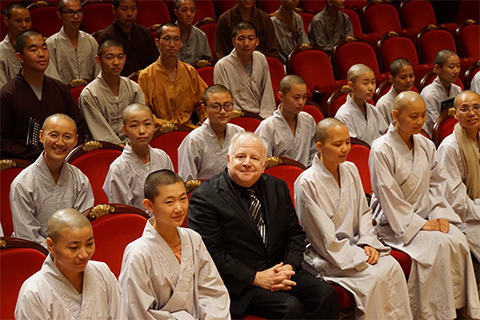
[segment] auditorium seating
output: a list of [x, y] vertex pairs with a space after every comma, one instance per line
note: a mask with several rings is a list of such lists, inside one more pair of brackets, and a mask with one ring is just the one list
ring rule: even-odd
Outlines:
[[136, 23], [137, 23], [147, 28], [154, 29], [156, 30], [161, 24], [172, 21], [171, 19], [167, 5], [163, 1], [159, 0], [144, 0], [140, 1], [137, 1], [137, 16]]
[[294, 184], [299, 175], [306, 169], [305, 165], [295, 160], [285, 157], [278, 157], [269, 157], [267, 160], [267, 165], [265, 173], [276, 177], [284, 180], [287, 184], [293, 204], [295, 205], [294, 196]]
[[37, 31], [41, 33], [45, 37], [49, 37], [54, 34], [60, 31], [62, 24], [61, 20], [57, 16], [57, 6], [41, 6], [38, 2], [29, 6], [30, 13], [32, 21], [32, 29]]
[[363, 187], [365, 193], [370, 194], [373, 192], [370, 180], [370, 172], [368, 162], [370, 151], [370, 145], [362, 140], [355, 138], [351, 138], [351, 149], [347, 157], [347, 161], [353, 162], [358, 168]]
[[[435, 15], [434, 9], [432, 5], [429, 1], [423, 0], [408, 0], [401, 3], [400, 8], [400, 12], [404, 28], [415, 28], [419, 30], [429, 25], [437, 25], [437, 21]], [[452, 22], [452, 23], [439, 24], [451, 32], [453, 35], [457, 27], [456, 23]]]
[[461, 25], [460, 25], [456, 32], [457, 38], [458, 46], [457, 46], [460, 57], [465, 58], [472, 58], [476, 60], [480, 59], [480, 25], [473, 20], [470, 19]]
[[214, 54], [214, 40], [217, 23], [214, 22], [206, 23], [203, 20], [201, 24], [197, 23], [196, 26], [206, 34], [211, 52], [213, 58]]
[[473, 64], [469, 66], [465, 72], [464, 81], [464, 86], [466, 90], [469, 90], [471, 85], [471, 82], [476, 73], [480, 71], [480, 60], [475, 61], [477, 62], [471, 63]]
[[[425, 86], [429, 85], [430, 84], [435, 80], [436, 76], [433, 71], [434, 70], [429, 70], [420, 81], [419, 90], [421, 92]], [[461, 87], [462, 91], [464, 90], [464, 86], [462, 81], [461, 80], [459, 76], [456, 81], [454, 83], [459, 86]]]
[[96, 2], [88, 4], [84, 5], [83, 9], [84, 13], [83, 18], [81, 29], [86, 32], [91, 34], [95, 37], [99, 35], [100, 31], [104, 29], [113, 22], [114, 16], [112, 9], [112, 5], [109, 3]]
[[453, 112], [452, 107], [451, 109], [443, 111], [435, 122], [432, 133], [432, 139], [437, 147], [437, 148], [445, 138], [452, 133], [453, 133], [454, 127], [458, 120], [453, 116]]
[[206, 66], [196, 69], [196, 70], [199, 75], [205, 82], [208, 86], [210, 86], [214, 84], [214, 67], [212, 66]]
[[363, 41], [369, 44], [375, 51], [378, 40], [381, 38], [382, 34], [380, 33], [364, 33], [360, 19], [356, 11], [352, 9], [347, 8], [340, 10], [344, 13], [348, 15], [351, 22], [354, 34], [354, 37]]
[[303, 21], [304, 26], [304, 30], [307, 36], [308, 36], [308, 32], [310, 24], [314, 16], [313, 14], [305, 12], [301, 12], [299, 13], [298, 13], [301, 17]]
[[247, 111], [239, 110], [233, 110], [233, 116], [229, 123], [231, 123], [235, 124], [245, 129], [245, 131], [255, 132], [255, 131], [260, 123], [263, 119], [259, 116], [256, 114]]
[[175, 172], [178, 172], [178, 154], [177, 150], [183, 140], [192, 130], [192, 128], [184, 126], [178, 126], [171, 123], [167, 123], [155, 128], [155, 129], [152, 141], [150, 143], [150, 147], [161, 149], [167, 153], [171, 160], [173, 164]]
[[285, 75], [285, 70], [283, 64], [277, 59], [273, 57], [267, 56], [266, 58], [269, 66], [270, 77], [271, 79], [273, 91], [275, 97], [275, 101], [276, 105], [279, 105], [280, 101], [277, 94], [279, 90], [279, 86], [280, 82]]
[[214, 6], [212, 0], [196, 0], [196, 13], [195, 17], [194, 22], [195, 23], [206, 18], [212, 19], [214, 23], [217, 19]]
[[302, 9], [304, 13], [305, 12], [309, 13], [314, 14], [314, 15], [323, 10], [326, 4], [325, 1], [317, 0], [301, 0], [299, 3], [298, 7]]

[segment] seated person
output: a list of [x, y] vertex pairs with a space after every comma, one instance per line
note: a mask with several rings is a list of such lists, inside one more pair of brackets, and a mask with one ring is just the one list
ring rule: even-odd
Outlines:
[[162, 169], [169, 169], [173, 170], [173, 165], [169, 156], [163, 150], [151, 148], [149, 144], [153, 137], [154, 128], [154, 124], [152, 112], [147, 106], [140, 104], [132, 104], [125, 109], [122, 114], [123, 125], [122, 129], [124, 133], [129, 139], [121, 155], [111, 164], [104, 183], [103, 188], [110, 203], [121, 203], [136, 207], [145, 211], [143, 204], [143, 190], [142, 185], [148, 174], [154, 171]]
[[151, 32], [143, 26], [135, 23], [137, 16], [137, 0], [112, 0], [113, 12], [115, 16], [114, 21], [106, 28], [102, 31], [97, 39], [98, 43], [100, 44], [109, 39], [115, 40], [123, 46], [124, 52], [128, 59], [121, 74], [123, 76], [128, 76], [135, 72], [143, 69], [155, 62], [159, 55], [158, 49], [157, 49]]
[[443, 140], [438, 148], [439, 158], [444, 167], [444, 174], [447, 180], [446, 197], [455, 212], [459, 215], [463, 222], [459, 227], [466, 235], [469, 242], [470, 250], [480, 262], [480, 240], [478, 236], [480, 232], [480, 160], [479, 146], [480, 106], [480, 97], [477, 93], [468, 90], [458, 94], [455, 98], [455, 117], [458, 121], [454, 128], [454, 132]]
[[396, 58], [390, 65], [390, 71], [389, 80], [392, 84], [390, 90], [377, 101], [376, 106], [377, 111], [383, 116], [387, 124], [391, 123], [393, 120], [393, 114], [392, 116], [394, 101], [397, 95], [402, 92], [412, 90], [415, 81], [415, 77], [413, 67], [410, 61], [405, 58]]
[[263, 118], [270, 117], [275, 109], [275, 103], [268, 62], [263, 54], [255, 50], [259, 43], [255, 28], [251, 23], [244, 21], [235, 26], [233, 30], [233, 37], [232, 41], [235, 47], [230, 54], [216, 63], [214, 70], [214, 80], [215, 84], [221, 84], [228, 88], [232, 93], [236, 109], [243, 110], [257, 114]]
[[39, 271], [25, 281], [20, 290], [15, 311], [15, 319], [81, 319], [88, 317], [99, 319], [127, 319], [119, 285], [114, 275], [104, 262], [90, 261], [91, 256], [95, 253], [95, 244], [92, 226], [86, 217], [76, 210], [68, 208], [56, 211], [49, 220], [47, 229], [48, 233], [47, 244], [50, 253]]
[[470, 89], [475, 92], [479, 94], [480, 94], [480, 72], [477, 72], [473, 78], [471, 82]]
[[59, 32], [49, 37], [46, 41], [50, 54], [50, 63], [51, 67], [55, 68], [59, 76], [59, 80], [65, 83], [69, 83], [75, 79], [83, 79], [89, 81], [93, 80], [101, 69], [95, 64], [95, 57], [98, 47], [97, 41], [88, 33], [79, 30], [83, 17], [82, 5], [80, 0], [59, 0], [57, 15], [62, 22], [63, 26]]
[[370, 68], [362, 64], [357, 64], [350, 67], [347, 74], [348, 84], [352, 91], [347, 97], [346, 103], [342, 105], [336, 113], [335, 117], [343, 122], [347, 127], [351, 137], [360, 139], [371, 145], [373, 141], [382, 135], [386, 130], [388, 126], [383, 117], [378, 112], [375, 107], [367, 102], [372, 99], [376, 86], [374, 73]]
[[203, 94], [203, 102], [202, 106], [207, 113], [208, 117], [200, 127], [194, 130], [185, 137], [178, 149], [179, 169], [179, 175], [186, 181], [194, 179], [207, 179], [223, 171], [227, 163], [226, 158], [227, 153], [232, 137], [238, 132], [244, 132], [244, 129], [234, 124], [228, 123], [231, 120], [233, 112], [233, 101], [232, 96], [229, 90], [223, 86], [218, 84], [208, 87]]
[[0, 89], [0, 103], [1, 107], [0, 116], [0, 135], [1, 139], [0, 148], [1, 159], [11, 158], [26, 159], [34, 162], [43, 150], [38, 142], [38, 131], [41, 125], [49, 115], [56, 113], [65, 113], [75, 120], [77, 124], [80, 141], [84, 140], [86, 136], [86, 128], [85, 121], [67, 86], [59, 81], [45, 75], [45, 70], [48, 66], [49, 52], [42, 35], [36, 31], [28, 30], [18, 35], [15, 40], [16, 54], [18, 59], [22, 64], [22, 69], [16, 76]]
[[420, 134], [427, 113], [424, 100], [417, 92], [405, 91], [398, 95], [394, 102], [393, 118], [395, 122], [391, 124], [386, 134], [375, 141], [371, 148], [369, 163], [372, 186], [374, 193], [371, 204], [377, 224], [376, 229], [379, 237], [386, 244], [409, 255], [412, 260], [412, 266], [408, 281], [411, 308], [414, 319], [456, 319], [456, 310], [466, 306], [468, 314], [471, 318], [480, 318], [480, 305], [472, 261], [468, 242], [465, 236], [454, 224], [461, 224], [461, 219], [452, 209], [445, 197], [445, 179], [442, 175], [442, 166], [438, 159], [433, 142]]
[[372, 212], [367, 203], [357, 167], [346, 159], [351, 147], [348, 129], [342, 122], [334, 118], [320, 120], [316, 127], [315, 138], [319, 153], [315, 157], [311, 167], [302, 173], [295, 182], [295, 198], [298, 216], [310, 244], [305, 254], [304, 267], [314, 275], [327, 281], [339, 284], [354, 295], [356, 303], [356, 319], [412, 319], [407, 286], [404, 273], [396, 260], [388, 255], [390, 248], [386, 247], [377, 239], [372, 222]]
[[71, 118], [63, 114], [54, 114], [46, 119], [39, 134], [40, 141], [44, 146], [44, 150], [35, 162], [20, 172], [11, 184], [10, 191], [10, 203], [15, 237], [23, 238], [40, 244], [46, 247], [47, 223], [53, 212], [63, 208], [73, 208], [83, 212], [94, 204], [93, 192], [88, 179], [79, 169], [64, 160], [75, 146], [78, 138], [76, 124]]
[[237, 4], [232, 8], [221, 15], [218, 20], [215, 34], [214, 49], [215, 58], [218, 60], [230, 54], [234, 47], [232, 43], [232, 34], [234, 27], [243, 21], [247, 21], [251, 23], [259, 33], [257, 35], [260, 40], [257, 49], [263, 53], [271, 56], [278, 57], [278, 44], [273, 25], [267, 13], [264, 12], [255, 7], [255, 1], [251, 0], [238, 0]]
[[[146, 104], [153, 110], [155, 122], [160, 125], [166, 123], [174, 123], [177, 125], [185, 125], [196, 129], [196, 120], [193, 124], [191, 118], [196, 108], [200, 105], [203, 92], [207, 87], [207, 85], [192, 66], [178, 60], [177, 55], [182, 45], [182, 41], [179, 27], [172, 23], [164, 23], [157, 31], [157, 37], [155, 41], [162, 55], [158, 59], [158, 60], [140, 72], [138, 82], [144, 93]], [[204, 120], [206, 116], [201, 110], [196, 110], [200, 121]]]
[[427, 119], [424, 128], [431, 137], [434, 124], [440, 115], [442, 111], [453, 107], [453, 100], [462, 90], [460, 86], [454, 84], [458, 77], [460, 72], [460, 60], [458, 55], [453, 51], [449, 49], [442, 49], [436, 53], [434, 60], [434, 72], [437, 76], [432, 83], [423, 88], [421, 95], [425, 102], [427, 110]]
[[180, 61], [191, 64], [200, 60], [205, 60], [212, 61], [212, 55], [206, 34], [201, 30], [195, 26], [193, 24], [196, 12], [196, 5], [195, 0], [175, 0], [175, 6], [174, 13], [178, 20], [176, 23], [180, 29], [182, 40], [182, 45], [177, 56]]
[[317, 150], [314, 137], [315, 131], [315, 121], [311, 115], [305, 112], [301, 111], [305, 104], [307, 99], [307, 88], [303, 79], [296, 75], [288, 75], [280, 81], [279, 91], [277, 95], [281, 102], [277, 109], [272, 116], [262, 121], [255, 132], [268, 144], [267, 157], [276, 156], [281, 156], [290, 158], [309, 166]]
[[225, 320], [230, 319], [229, 307], [230, 303], [229, 295], [215, 266], [199, 234], [190, 229], [180, 227], [188, 212], [188, 198], [184, 183], [177, 174], [169, 170], [160, 170], [152, 173], [147, 177], [144, 187], [145, 198], [144, 205], [153, 216], [147, 223], [142, 236], [127, 246], [124, 253], [120, 277], [120, 281], [123, 291], [127, 314], [130, 319], [169, 319], [198, 320], [211, 319]]
[[294, 11], [299, 3], [299, 1], [289, 0], [282, 0], [282, 3], [277, 11], [270, 15], [278, 42], [279, 50], [278, 54], [280, 60], [284, 65], [289, 55], [296, 46], [303, 44], [308, 44], [310, 43], [304, 29], [304, 24], [301, 16]]
[[211, 255], [230, 294], [232, 318], [242, 318], [246, 313], [270, 319], [338, 319], [338, 300], [334, 289], [324, 282], [302, 270], [301, 265], [305, 248], [305, 234], [299, 224], [287, 185], [284, 181], [263, 173], [266, 166], [266, 147], [261, 138], [252, 132], [242, 132], [236, 134], [232, 139], [227, 157], [228, 167], [223, 172], [207, 180], [192, 193], [188, 218], [188, 226], [200, 233]]
[[120, 75], [125, 63], [127, 57], [124, 53], [122, 45], [113, 40], [107, 40], [99, 46], [98, 53], [95, 59], [97, 63], [101, 68], [101, 72], [96, 79], [89, 84], [82, 90], [79, 101], [79, 105], [85, 117], [86, 122], [94, 140], [105, 141], [123, 146], [125, 145], [127, 138], [122, 130], [122, 112], [128, 106], [135, 103], [145, 104], [144, 95], [139, 85], [133, 81]]
[[325, 8], [320, 12], [315, 15], [310, 24], [308, 32], [309, 38], [311, 43], [319, 46], [330, 56], [332, 55], [335, 44], [348, 36], [354, 36], [352, 24], [347, 14], [340, 11], [340, 10], [345, 8], [345, 0], [325, 0], [326, 4]]

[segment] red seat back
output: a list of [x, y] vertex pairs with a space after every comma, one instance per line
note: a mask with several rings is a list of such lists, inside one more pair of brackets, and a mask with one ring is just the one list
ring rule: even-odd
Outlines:
[[298, 7], [300, 7], [303, 11], [308, 13], [315, 14], [323, 10], [324, 9], [326, 4], [325, 1], [315, 0], [302, 0], [301, 2], [300, 0]]
[[212, 56], [213, 58], [214, 46], [214, 42], [215, 34], [217, 23], [208, 23], [200, 26], [199, 25], [199, 29], [203, 31], [206, 35], [208, 40], [209, 45]]
[[[314, 89], [317, 90], [321, 90], [335, 82], [334, 75], [330, 59], [326, 53], [320, 50], [312, 49], [307, 50], [295, 50], [290, 56], [287, 62], [288, 74], [295, 74], [301, 77], [305, 82], [310, 90]], [[321, 77], [319, 74], [319, 70], [321, 70]]]
[[446, 110], [441, 113], [439, 117], [436, 121], [433, 128], [432, 135], [432, 139], [436, 146], [438, 147], [445, 138], [449, 135], [453, 133], [455, 124], [459, 121], [449, 114], [449, 110]]
[[175, 172], [178, 172], [178, 148], [183, 140], [189, 133], [189, 131], [179, 130], [165, 133], [158, 136], [151, 141], [150, 144], [153, 148], [161, 149], [166, 152], [169, 156], [174, 166]]
[[365, 143], [361, 143], [354, 141], [358, 139], [352, 139], [351, 150], [347, 157], [347, 161], [351, 161], [357, 166], [365, 193], [371, 193], [373, 192], [370, 180], [370, 173], [368, 163], [368, 161], [370, 150], [369, 146]]
[[402, 29], [399, 16], [395, 7], [391, 4], [371, 2], [363, 8], [364, 19], [366, 27], [366, 32], [371, 33], [378, 33], [383, 34], [390, 31], [401, 31]]
[[419, 63], [417, 56], [416, 48], [414, 44], [411, 40], [407, 38], [402, 36], [394, 35], [390, 36], [388, 35], [383, 36], [379, 43], [378, 48], [379, 59], [382, 72], [389, 72], [391, 62], [398, 58], [405, 58], [409, 60], [412, 64], [414, 69], [418, 67]]
[[280, 102], [279, 98], [277, 97], [277, 93], [279, 90], [279, 84], [281, 80], [285, 77], [285, 70], [283, 64], [277, 59], [276, 58], [267, 56], [266, 58], [269, 66], [270, 76], [276, 104], [278, 105]]
[[161, 24], [172, 21], [171, 19], [168, 8], [165, 2], [158, 0], [142, 0], [137, 2], [137, 18], [135, 22], [147, 28], [149, 28], [157, 24]]
[[336, 72], [337, 79], [346, 79], [348, 70], [352, 65], [360, 63], [364, 64], [372, 70], [376, 76], [380, 75], [380, 71], [375, 52], [371, 46], [364, 42], [356, 41], [346, 42], [348, 41], [342, 41], [334, 48], [333, 61]]
[[13, 169], [4, 170], [0, 171], [1, 190], [0, 195], [0, 219], [3, 230], [5, 236], [11, 236], [14, 230], [13, 229], [12, 213], [11, 212], [9, 198], [10, 190], [10, 186], [13, 181], [18, 174], [24, 169], [22, 168], [11, 168]]
[[261, 120], [256, 118], [245, 116], [240, 117], [234, 118], [230, 120], [230, 123], [237, 125], [241, 127], [246, 131], [253, 132], [255, 132], [261, 121]]
[[70, 92], [74, 100], [77, 104], [78, 107], [79, 103], [79, 98], [83, 89], [87, 86], [85, 85], [83, 85], [78, 87], [72, 88], [71, 87]]
[[39, 32], [45, 37], [49, 37], [54, 34], [60, 31], [62, 24], [61, 20], [57, 16], [57, 7], [53, 6], [46, 6], [44, 7], [37, 7], [30, 10], [30, 13], [32, 21], [32, 30], [35, 30]]
[[205, 82], [208, 86], [210, 86], [214, 84], [214, 67], [212, 66], [205, 66], [207, 67], [203, 67], [196, 69], [196, 70], [199, 75]]
[[99, 2], [86, 5], [83, 9], [84, 13], [82, 24], [82, 30], [88, 33], [93, 33], [104, 29], [111, 24], [114, 18], [114, 15], [112, 11], [112, 5], [109, 3], [103, 3]]
[[291, 198], [294, 205], [295, 205], [294, 198], [294, 184], [299, 175], [305, 170], [301, 168], [293, 165], [289, 165], [283, 164], [285, 165], [280, 165], [268, 168], [265, 171], [265, 173], [274, 176], [283, 180], [286, 182], [289, 189]]
[[270, 14], [278, 10], [283, 1], [280, 0], [259, 0], [257, 4], [259, 8], [260, 9], [269, 14]]
[[419, 33], [417, 48], [418, 47], [421, 63], [434, 63], [434, 58], [437, 52], [442, 49], [450, 49], [456, 52], [455, 40], [450, 32], [446, 30], [442, 29], [436, 29], [432, 30], [424, 29]]
[[364, 34], [360, 20], [357, 14], [353, 9], [345, 8], [346, 9], [341, 9], [342, 12], [348, 15], [349, 18], [352, 24], [352, 26], [355, 38], [356, 37], [358, 37]]
[[480, 59], [480, 25], [472, 23], [472, 24], [462, 26], [459, 30], [457, 35], [457, 39], [459, 44], [459, 50], [462, 57], [472, 57], [476, 59]]
[[433, 7], [431, 3], [427, 1], [423, 0], [409, 0], [411, 1], [406, 1], [401, 4], [401, 10], [400, 10], [403, 22], [403, 26], [406, 28], [414, 28], [421, 29], [426, 26], [430, 24], [437, 24]]
[[308, 30], [311, 22], [314, 16], [313, 14], [305, 12], [301, 12], [303, 13], [299, 13], [299, 14], [302, 18], [304, 26], [304, 30], [307, 35], [308, 35]]
[[312, 105], [306, 104], [305, 105], [302, 110], [303, 111], [308, 113], [314, 118], [315, 122], [316, 123], [317, 123], [323, 119], [324, 119], [324, 116], [321, 110], [317, 107]]
[[212, 1], [210, 0], [197, 0], [195, 1], [196, 5], [196, 9], [197, 9], [194, 21], [194, 23], [201, 20], [205, 18], [212, 18], [216, 20], [217, 20], [217, 16], [216, 15], [214, 6]]
[[126, 246], [131, 242], [139, 238], [143, 233], [147, 219], [137, 214], [125, 213], [120, 213], [102, 217], [92, 221], [92, 226], [95, 238], [95, 245], [96, 249], [94, 255], [92, 256], [92, 260], [102, 261], [108, 264], [111, 270], [115, 275], [118, 278], [121, 268], [123, 254]]

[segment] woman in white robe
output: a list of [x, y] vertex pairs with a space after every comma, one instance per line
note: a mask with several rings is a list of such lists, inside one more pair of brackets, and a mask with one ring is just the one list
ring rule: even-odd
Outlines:
[[395, 120], [385, 135], [376, 140], [372, 146], [369, 161], [372, 185], [374, 191], [371, 206], [375, 214], [379, 239], [388, 245], [406, 253], [412, 258], [412, 267], [408, 281], [411, 308], [414, 319], [437, 319], [444, 320], [456, 318], [456, 310], [466, 306], [468, 314], [474, 318], [480, 318], [480, 306], [468, 241], [461, 231], [453, 225], [461, 222], [460, 218], [452, 209], [444, 197], [445, 181], [441, 173], [442, 168], [438, 160], [433, 142], [419, 134], [426, 118], [425, 104], [420, 95], [412, 91], [407, 91], [399, 94], [395, 100], [393, 116]]
[[311, 167], [301, 174], [295, 184], [295, 201], [297, 205], [297, 213], [310, 243], [304, 257], [304, 268], [316, 276], [323, 277], [326, 281], [340, 284], [354, 295], [356, 303], [356, 319], [412, 319], [405, 276], [398, 262], [389, 255], [390, 248], [384, 246], [376, 237], [372, 223], [372, 212], [367, 203], [357, 167], [352, 163], [344, 161], [350, 149], [350, 137], [346, 126], [338, 120], [330, 118], [323, 120], [318, 124], [316, 137], [321, 136], [320, 132], [326, 132], [328, 136], [322, 141], [317, 139], [317, 146], [320, 152], [315, 156]]

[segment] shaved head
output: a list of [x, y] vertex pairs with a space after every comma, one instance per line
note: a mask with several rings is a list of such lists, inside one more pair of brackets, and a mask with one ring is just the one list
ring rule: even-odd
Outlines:
[[47, 225], [47, 233], [49, 238], [54, 242], [56, 242], [60, 239], [62, 231], [66, 229], [72, 229], [70, 230], [78, 229], [86, 227], [91, 227], [89, 220], [81, 213], [77, 210], [72, 208], [67, 208], [56, 211], [50, 218]]
[[316, 125], [315, 132], [315, 141], [318, 142], [325, 143], [329, 136], [328, 135], [328, 129], [331, 128], [335, 127], [346, 126], [343, 122], [335, 118], [324, 118]]
[[455, 97], [454, 104], [455, 109], [457, 109], [461, 106], [465, 96], [469, 95], [473, 95], [476, 96], [477, 99], [480, 99], [480, 95], [477, 93], [473, 91], [469, 90], [466, 90], [460, 93]]
[[126, 125], [130, 117], [133, 113], [140, 112], [146, 112], [150, 114], [153, 121], [153, 114], [151, 110], [148, 106], [142, 104], [136, 103], [131, 105], [130, 105], [126, 108], [123, 110], [122, 117], [123, 124]]
[[46, 118], [44, 122], [42, 127], [42, 131], [45, 131], [50, 125], [52, 120], [55, 119], [61, 119], [66, 120], [74, 124], [75, 126], [75, 131], [76, 133], [77, 129], [76, 123], [72, 118], [67, 115], [60, 113], [56, 113], [58, 114], [54, 114]]
[[351, 83], [355, 83], [359, 76], [362, 74], [369, 72], [374, 72], [369, 67], [363, 64], [356, 64], [352, 66], [351, 66], [348, 71], [347, 74], [347, 80], [353, 82]]
[[395, 99], [394, 104], [394, 110], [397, 110], [400, 114], [410, 103], [420, 101], [424, 102], [424, 101], [420, 94], [416, 92], [412, 91], [404, 91], [399, 94]]
[[291, 74], [293, 75], [289, 75], [285, 76], [280, 82], [279, 89], [285, 96], [291, 89], [293, 84], [294, 85], [305, 84], [305, 82], [300, 76]]

